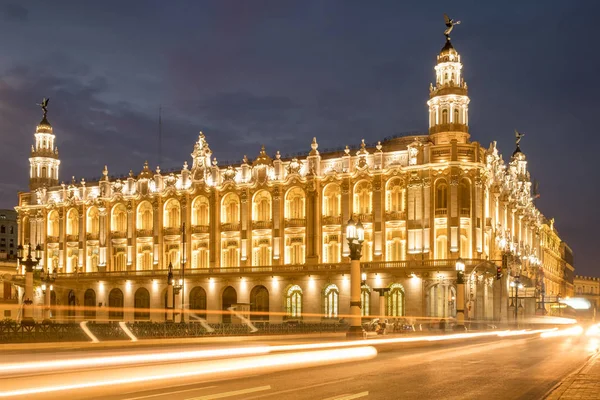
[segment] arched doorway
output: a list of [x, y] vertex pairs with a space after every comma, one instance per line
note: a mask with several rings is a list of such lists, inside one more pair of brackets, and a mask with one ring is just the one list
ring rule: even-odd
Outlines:
[[135, 293], [134, 298], [134, 309], [135, 307], [134, 318], [136, 320], [150, 320], [150, 296], [148, 290], [142, 287], [138, 289]]
[[229, 286], [223, 291], [222, 298], [222, 311], [223, 309], [222, 322], [225, 323], [232, 323], [232, 314], [227, 310], [232, 306], [237, 303], [237, 292], [233, 287]]
[[193, 312], [192, 316], [204, 319], [207, 317], [206, 311], [207, 307], [207, 298], [205, 290], [202, 287], [198, 286], [192, 289], [189, 296], [189, 308]]
[[84, 316], [86, 320], [92, 319], [96, 319], [96, 295], [94, 289], [87, 289], [84, 295]]
[[250, 294], [250, 309], [251, 313], [250, 316], [251, 320], [262, 321], [269, 321], [269, 314], [268, 316], [269, 309], [269, 293], [265, 286], [260, 285], [253, 288]]
[[109, 294], [109, 319], [122, 320], [124, 315], [123, 312], [123, 294], [120, 289], [114, 288]]
[[68, 294], [68, 320], [71, 321], [75, 319], [76, 315], [76, 309], [77, 301], [75, 293], [72, 289]]

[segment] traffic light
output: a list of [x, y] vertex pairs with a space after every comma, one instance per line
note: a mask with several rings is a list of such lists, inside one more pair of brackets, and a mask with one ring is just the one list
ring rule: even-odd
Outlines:
[[497, 280], [500, 280], [502, 275], [502, 268], [499, 266], [497, 266], [496, 277]]

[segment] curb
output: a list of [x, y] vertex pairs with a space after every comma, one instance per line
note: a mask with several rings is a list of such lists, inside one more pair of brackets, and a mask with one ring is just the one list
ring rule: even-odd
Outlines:
[[549, 390], [543, 398], [545, 400], [557, 400], [567, 391], [583, 370], [600, 358], [600, 352], [596, 352], [596, 354], [590, 356], [583, 365], [575, 371], [568, 375], [562, 380]]

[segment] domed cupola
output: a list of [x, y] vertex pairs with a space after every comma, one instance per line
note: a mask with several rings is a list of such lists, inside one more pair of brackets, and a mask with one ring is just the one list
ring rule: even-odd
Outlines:
[[49, 99], [44, 98], [42, 103], [38, 104], [43, 109], [43, 117], [40, 123], [38, 124], [34, 135], [36, 144], [32, 146], [29, 160], [30, 162], [30, 181], [29, 186], [32, 191], [43, 186], [49, 187], [58, 185], [60, 160], [59, 159], [58, 149], [55, 145], [55, 136], [51, 125], [47, 118], [48, 106]]

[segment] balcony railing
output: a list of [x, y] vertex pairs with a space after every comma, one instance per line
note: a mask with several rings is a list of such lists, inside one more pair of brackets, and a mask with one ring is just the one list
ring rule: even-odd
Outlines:
[[373, 214], [358, 214], [357, 216], [359, 221], [362, 222], [373, 222]]
[[403, 211], [387, 211], [385, 217], [386, 221], [397, 221], [406, 220], [406, 213]]
[[221, 231], [239, 231], [240, 229], [240, 223], [238, 222], [235, 222], [231, 223], [225, 223], [221, 224]]
[[87, 234], [86, 232], [86, 240], [98, 240], [99, 238], [99, 233], [95, 232], [97, 233], [88, 232]]
[[285, 219], [285, 227], [304, 227], [306, 224], [306, 218], [287, 218], [289, 219]]
[[66, 241], [69, 242], [78, 242], [79, 240], [79, 235], [77, 234], [73, 235], [73, 234], [69, 235], [66, 235]]
[[272, 229], [272, 220], [267, 220], [269, 221], [252, 221], [252, 229]]
[[443, 217], [447, 216], [447, 208], [436, 208], [435, 211], [435, 216], [438, 217]]
[[194, 225], [196, 226], [192, 226], [192, 233], [196, 234], [201, 233], [208, 233], [210, 228], [208, 225]]
[[127, 232], [125, 231], [111, 231], [111, 234], [112, 238], [117, 239], [119, 239], [126, 238], [127, 234]]
[[50, 243], [58, 243], [59, 241], [59, 236], [47, 236], [47, 242]]
[[322, 224], [325, 225], [341, 225], [341, 216], [322, 216]]
[[460, 215], [463, 216], [470, 216], [470, 208], [460, 208]]
[[151, 229], [138, 229], [136, 232], [137, 237], [141, 237], [139, 238], [146, 237], [153, 237], [154, 235], [153, 230]]
[[[325, 263], [321, 264], [296, 264], [272, 266], [261, 266], [214, 268], [190, 268], [185, 271], [186, 277], [192, 278], [196, 276], [203, 277], [220, 275], [261, 274], [266, 275], [292, 273], [314, 273], [335, 271], [345, 273], [350, 270], [350, 263]], [[444, 260], [420, 260], [375, 262], [365, 262], [360, 264], [364, 272], [381, 272], [397, 270], [402, 270], [408, 273], [419, 273], [445, 271], [455, 271], [456, 260], [452, 259]], [[166, 277], [168, 269], [157, 269], [155, 270], [123, 271], [76, 273], [59, 273], [57, 278], [74, 278], [74, 277], [95, 279], [99, 277], [109, 278], [114, 277]], [[469, 273], [477, 266], [490, 260], [479, 259], [465, 259], [466, 272]]]
[[164, 228], [163, 229], [163, 235], [167, 236], [172, 235], [170, 236], [176, 235], [180, 235], [181, 231], [181, 228], [177, 227], [166, 227]]

